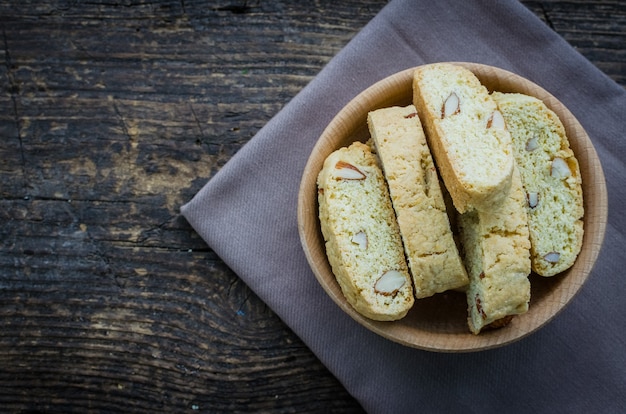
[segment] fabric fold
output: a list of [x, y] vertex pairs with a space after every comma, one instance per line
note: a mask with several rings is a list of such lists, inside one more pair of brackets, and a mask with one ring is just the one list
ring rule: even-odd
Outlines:
[[[517, 1], [481, 2], [393, 0], [355, 36], [337, 56], [253, 138], [182, 209], [183, 215], [213, 250], [302, 339], [366, 410], [373, 413], [436, 412], [576, 412], [585, 408], [610, 412], [626, 410], [626, 307], [624, 283], [620, 281], [620, 269], [626, 267], [626, 258], [620, 251], [625, 242], [626, 218], [618, 209], [626, 200], [622, 182], [626, 177], [624, 161], [614, 154], [626, 154], [626, 141], [621, 137], [626, 128], [626, 91], [603, 74]], [[585, 127], [601, 158], [607, 179], [610, 207], [605, 245], [590, 279], [568, 307], [544, 328], [527, 338], [503, 348], [468, 354], [441, 354], [404, 347], [373, 334], [345, 315], [323, 291], [306, 262], [298, 235], [296, 209], [301, 176], [310, 152], [326, 125], [347, 102], [376, 81], [406, 68], [437, 61], [469, 61], [497, 66], [524, 76], [548, 90], [565, 104]]]

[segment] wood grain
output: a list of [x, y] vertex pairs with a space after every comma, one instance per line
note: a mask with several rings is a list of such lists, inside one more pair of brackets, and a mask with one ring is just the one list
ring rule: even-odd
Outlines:
[[[61, 1], [0, 2], [0, 217], [0, 314], [4, 319], [0, 335], [0, 409], [8, 413], [63, 412], [362, 412], [361, 408], [297, 337], [210, 250], [179, 214], [179, 206], [188, 200], [386, 4], [386, 0], [297, 2], [293, 0], [262, 1], [130, 0], [81, 2]], [[626, 84], [624, 48], [626, 16], [622, 3], [614, 1], [526, 1], [526, 5], [621, 85]]]

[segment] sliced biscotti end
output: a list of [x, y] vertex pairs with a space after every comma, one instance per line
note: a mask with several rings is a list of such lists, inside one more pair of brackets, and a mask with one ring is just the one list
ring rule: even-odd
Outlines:
[[394, 207], [402, 209], [416, 207], [421, 209], [434, 208], [441, 211], [445, 211], [442, 194], [437, 173], [416, 108], [412, 105], [404, 107], [388, 107], [369, 112], [367, 121], [374, 149], [379, 157], [384, 175], [388, 183]]
[[562, 123], [556, 114], [552, 111], [539, 99], [522, 94], [493, 92], [493, 97], [502, 112], [512, 136], [514, 152], [527, 196], [531, 247], [531, 255], [533, 271], [542, 276], [552, 276], [562, 272], [573, 265], [582, 247], [584, 210], [583, 203], [582, 182], [578, 162], [570, 146]]
[[474, 210], [460, 215], [458, 219], [460, 237], [463, 247], [463, 256], [470, 279], [470, 283], [466, 292], [468, 305], [468, 324], [471, 332], [477, 334], [487, 327], [501, 323], [516, 315], [524, 313], [528, 310], [530, 298], [530, 282], [528, 278], [531, 271], [528, 221], [525, 205], [525, 197], [519, 174], [515, 169], [513, 177], [511, 190], [506, 200], [490, 213], [481, 212]]
[[447, 213], [438, 176], [416, 109], [412, 104], [405, 107], [392, 107], [375, 110], [368, 114], [368, 126], [387, 181], [392, 202], [397, 218], [414, 285], [416, 298], [423, 298], [448, 290], [464, 286], [468, 283], [468, 277], [456, 246]]
[[413, 86], [413, 103], [419, 110], [420, 119], [424, 126], [430, 147], [444, 182], [452, 198], [455, 208], [462, 213], [471, 209], [488, 211], [503, 200], [509, 192], [514, 161], [510, 135], [499, 111], [488, 91], [471, 71], [458, 65], [443, 63], [420, 66], [414, 73]]
[[339, 149], [328, 156], [318, 177], [318, 197], [321, 228], [326, 244], [326, 253], [334, 274], [347, 300], [360, 314], [375, 320], [396, 320], [404, 317], [414, 302], [413, 290], [397, 223], [383, 175], [369, 146], [356, 142], [348, 147]]

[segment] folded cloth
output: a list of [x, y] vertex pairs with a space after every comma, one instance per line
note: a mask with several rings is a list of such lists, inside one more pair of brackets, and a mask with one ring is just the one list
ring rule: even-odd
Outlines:
[[[297, 335], [301, 338], [367, 411], [380, 413], [433, 412], [626, 412], [626, 290], [621, 271], [626, 267], [626, 256], [622, 252], [626, 231], [626, 217], [621, 210], [626, 202], [626, 169], [621, 155], [626, 153], [625, 90], [608, 78], [517, 1], [486, 2], [462, 1], [394, 0], [384, 7], [312, 81], [243, 147], [181, 211], [204, 240]], [[300, 178], [311, 150], [326, 125], [348, 101], [371, 84], [402, 69], [437, 61], [469, 61], [497, 66], [514, 72], [544, 87], [568, 106], [587, 131], [603, 163], [609, 195], [609, 221], [603, 250], [587, 283], [565, 310], [539, 332], [510, 345], [489, 351], [457, 354], [437, 353], [408, 348], [375, 335], [344, 314], [321, 289], [306, 260], [298, 236], [296, 206]]]

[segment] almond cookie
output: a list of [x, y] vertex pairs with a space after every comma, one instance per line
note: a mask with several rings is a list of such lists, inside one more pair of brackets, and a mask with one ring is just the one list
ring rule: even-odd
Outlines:
[[328, 156], [317, 179], [318, 189], [319, 213], [321, 228], [326, 244], [326, 253], [334, 274], [347, 300], [357, 312], [373, 320], [388, 321], [403, 318], [414, 303], [413, 289], [404, 253], [399, 229], [382, 172], [369, 146], [356, 141], [348, 147], [339, 149]]
[[511, 316], [524, 313], [528, 310], [531, 291], [528, 277], [531, 271], [528, 221], [525, 204], [526, 200], [519, 172], [514, 168], [511, 191], [506, 199], [489, 213], [475, 210], [462, 214], [458, 218], [460, 237], [466, 267], [471, 281], [466, 292], [468, 305], [468, 324], [472, 333], [477, 334], [487, 326], [503, 326], [503, 321], [508, 322]]
[[454, 240], [436, 169], [415, 107], [411, 105], [405, 107], [394, 107], [379, 109], [368, 114], [368, 125], [389, 189], [414, 284], [416, 298], [424, 298], [440, 292], [465, 286], [468, 282], [467, 274]]
[[457, 210], [462, 213], [472, 209], [488, 211], [507, 197], [510, 189], [514, 160], [510, 134], [506, 129], [502, 117], [488, 91], [471, 71], [457, 65], [444, 63], [423, 66], [415, 70], [413, 84], [413, 103], [418, 108], [421, 121], [424, 126], [429, 145], [443, 180]]
[[501, 93], [493, 93], [493, 97], [499, 106], [512, 137], [515, 157], [520, 171], [524, 188], [526, 193], [530, 232], [532, 269], [536, 273], [543, 276], [552, 276], [564, 271], [573, 265], [582, 247], [583, 235], [583, 204], [582, 183], [578, 162], [570, 148], [563, 125], [557, 115], [538, 99], [523, 94]]

